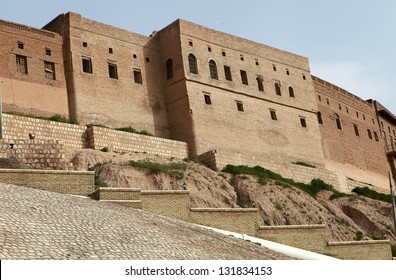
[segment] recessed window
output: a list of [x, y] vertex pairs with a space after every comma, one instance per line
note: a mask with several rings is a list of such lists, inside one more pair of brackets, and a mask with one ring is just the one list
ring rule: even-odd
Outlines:
[[372, 134], [370, 129], [367, 129], [367, 131], [369, 139], [372, 139]]
[[26, 56], [16, 55], [16, 72], [22, 74], [28, 74], [27, 58]]
[[109, 48], [109, 53], [112, 54], [113, 54], [113, 48]]
[[263, 76], [259, 75], [256, 76], [256, 77], [258, 88], [258, 90], [263, 92], [264, 91]]
[[389, 125], [388, 127], [388, 133], [390, 134], [391, 133], [391, 129]]
[[216, 62], [214, 60], [210, 60], [209, 63], [210, 77], [213, 79], [218, 79], [218, 75]]
[[147, 61], [145, 62], [150, 62], [150, 58], [148, 57], [147, 56], [145, 60]]
[[345, 108], [347, 113], [349, 113], [349, 110], [347, 106], [346, 108]]
[[271, 119], [276, 121], [277, 119], [277, 115], [275, 110], [270, 110], [270, 115]]
[[359, 113], [360, 112], [356, 111], [356, 116], [359, 117]]
[[340, 119], [338, 115], [337, 114], [336, 121], [336, 125], [339, 130], [342, 130], [341, 120]]
[[189, 40], [188, 44], [190, 45], [188, 46], [193, 46], [193, 41], [191, 40]]
[[222, 50], [222, 56], [226, 56], [226, 54], [225, 50]]
[[323, 121], [321, 112], [317, 112], [317, 116], [318, 122], [319, 124], [323, 124]]
[[307, 126], [306, 119], [304, 117], [300, 117], [300, 123], [302, 127], [306, 128]]
[[289, 75], [290, 75], [290, 73], [289, 69], [286, 68], [286, 74]]
[[362, 116], [364, 121], [365, 119], [366, 121], [366, 118], [364, 114]]
[[372, 123], [375, 124], [375, 121], [373, 117], [372, 119]]
[[83, 47], [87, 47], [88, 45], [88, 43], [86, 42], [84, 42], [82, 43]]
[[356, 136], [360, 136], [359, 130], [357, 124], [353, 124], [354, 130]]
[[118, 79], [118, 76], [117, 65], [113, 63], [108, 63], [108, 69], [109, 77], [113, 79]]
[[23, 42], [19, 42], [17, 43], [18, 49], [24, 49], [24, 43]]
[[244, 61], [244, 56], [242, 55], [240, 55], [240, 60], [243, 61]]
[[275, 82], [274, 84], [276, 95], [282, 96], [281, 95], [281, 91], [280, 82]]
[[173, 63], [172, 59], [168, 59], [166, 62], [166, 68], [167, 78], [168, 80], [173, 78]]
[[255, 59], [255, 63], [258, 67], [259, 66], [259, 62], [258, 59]]
[[137, 59], [137, 55], [135, 54], [133, 54], [133, 58], [136, 59]]
[[208, 45], [207, 49], [208, 47], [208, 52], [212, 52], [212, 49], [210, 45]]
[[189, 67], [190, 73], [197, 74], [198, 74], [198, 70], [197, 61], [196, 57], [192, 54], [189, 54], [188, 57]]
[[326, 100], [327, 105], [330, 105], [329, 99], [327, 97]]
[[52, 54], [52, 53], [51, 49], [47, 48], [45, 48], [45, 53], [47, 56], [51, 56]]
[[277, 68], [275, 64], [272, 65], [273, 71], [277, 71]]
[[338, 105], [339, 110], [342, 110], [341, 104], [339, 102]]
[[302, 76], [303, 80], [306, 80], [306, 77], [304, 73]]
[[82, 68], [84, 73], [88, 73], [92, 74], [93, 72], [92, 63], [91, 58], [85, 57], [83, 57], [82, 60]]
[[224, 65], [224, 67], [225, 79], [229, 81], [233, 81], [232, 80], [231, 68], [228, 66]]
[[374, 137], [377, 142], [379, 142], [379, 140], [377, 132], [374, 131], [373, 134], [374, 132]]
[[289, 86], [288, 91], [289, 89], [289, 96], [294, 98], [295, 96], [293, 87]]
[[136, 82], [134, 83], [141, 84], [143, 83], [142, 78], [142, 74], [140, 69], [135, 69], [137, 68], [133, 69], [134, 80]]
[[321, 97], [322, 96], [318, 95], [318, 100], [321, 101], [322, 101]]
[[204, 94], [204, 96], [205, 104], [210, 105], [212, 104], [210, 95], [208, 94]]
[[236, 101], [238, 111], [243, 112], [244, 112], [244, 110], [243, 103], [240, 101]]
[[52, 62], [44, 61], [44, 65], [45, 77], [48, 79], [52, 80], [56, 80], [55, 69], [55, 64]]
[[240, 70], [241, 80], [242, 80], [242, 84], [247, 85], [248, 85], [248, 83], [247, 72], [244, 70]]

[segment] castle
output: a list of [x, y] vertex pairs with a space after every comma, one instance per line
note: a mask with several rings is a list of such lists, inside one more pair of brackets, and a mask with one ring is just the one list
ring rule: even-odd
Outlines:
[[341, 189], [345, 190], [347, 179], [363, 182], [384, 192], [388, 192], [388, 171], [392, 171], [396, 180], [396, 117], [376, 100], [364, 100], [326, 81], [311, 75], [308, 58], [217, 31], [179, 19], [147, 37], [91, 20], [71, 12], [57, 17], [41, 29], [0, 20], [0, 81], [4, 112], [18, 112], [40, 116], [63, 115], [82, 124], [100, 124], [112, 127], [130, 126], [140, 130], [147, 130], [157, 137], [187, 142], [189, 156], [197, 156], [219, 168], [227, 164], [238, 164], [286, 167], [293, 162], [303, 162], [334, 173]]

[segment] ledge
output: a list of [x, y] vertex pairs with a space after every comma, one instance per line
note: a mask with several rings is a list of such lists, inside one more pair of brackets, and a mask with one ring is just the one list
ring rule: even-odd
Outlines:
[[87, 175], [93, 175], [96, 173], [93, 171], [81, 171], [61, 170], [48, 170], [30, 169], [0, 169], [0, 173], [27, 173], [46, 174], [63, 174], [68, 175], [72, 174]]
[[257, 208], [193, 208], [189, 211], [194, 212], [257, 212]]
[[260, 226], [259, 229], [262, 230], [266, 230], [266, 229], [270, 230], [274, 230], [293, 229], [325, 229], [327, 225], [323, 224], [315, 224], [313, 225], [290, 225], [272, 226]]
[[117, 192], [140, 192], [141, 190], [142, 189], [132, 188], [124, 188], [108, 187], [102, 187], [98, 189], [98, 190], [102, 192], [102, 191], [104, 192], [108, 191]]
[[328, 242], [327, 245], [330, 246], [337, 246], [354, 245], [361, 245], [366, 244], [370, 245], [375, 244], [390, 244], [390, 240], [366, 240], [362, 241], [354, 241], [336, 242]]
[[141, 193], [142, 195], [147, 194], [179, 194], [188, 194], [191, 192], [187, 190], [142, 190]]

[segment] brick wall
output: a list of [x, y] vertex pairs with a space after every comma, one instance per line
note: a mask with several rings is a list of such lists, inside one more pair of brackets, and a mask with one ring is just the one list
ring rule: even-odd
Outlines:
[[7, 114], [3, 114], [3, 138], [10, 139], [29, 139], [29, 134], [31, 133], [35, 135], [35, 140], [57, 140], [65, 146], [75, 148], [85, 148], [87, 140], [85, 132], [86, 128], [85, 126], [69, 124], [45, 120], [13, 115]]
[[66, 194], [70, 194], [88, 196], [94, 191], [94, 172], [63, 171], [45, 170], [28, 170], [0, 169], [0, 182], [8, 184], [11, 184], [49, 191], [57, 192]]
[[178, 219], [185, 221], [190, 221], [190, 200], [189, 191], [172, 190], [168, 191], [161, 191], [148, 190], [144, 191], [141, 191], [141, 195], [142, 207], [143, 210], [170, 217]]
[[99, 200], [140, 200], [141, 198], [140, 193], [141, 195], [141, 190], [139, 189], [119, 188], [111, 188], [105, 187], [107, 188], [101, 188], [96, 192], [95, 193], [95, 198]]
[[87, 130], [89, 141], [89, 146], [94, 149], [101, 149], [104, 147], [108, 147], [110, 151], [119, 152], [145, 152], [151, 154], [157, 154], [166, 157], [173, 157], [181, 159], [188, 157], [187, 150], [187, 144], [183, 142], [149, 136], [109, 129], [100, 127], [92, 126]]
[[35, 169], [64, 169], [66, 168], [64, 160], [63, 147], [64, 146], [55, 140], [22, 140], [2, 139], [0, 142], [0, 158], [8, 159], [12, 159], [16, 160], [24, 165], [28, 165]]
[[392, 260], [392, 255], [391, 250], [390, 243], [387, 239], [386, 241], [363, 241], [341, 242], [329, 242], [326, 251], [327, 254], [338, 258], [352, 260]]
[[247, 234], [253, 236], [255, 236], [258, 225], [258, 218], [257, 209], [230, 208], [230, 209], [207, 208], [203, 209], [199, 208], [191, 209], [190, 216], [191, 222], [207, 226], [226, 230], [234, 232]]
[[310, 251], [321, 253], [325, 253], [328, 238], [327, 234], [326, 225], [300, 225], [292, 226], [268, 226], [260, 227], [257, 233], [257, 237], [267, 240], [295, 247]]

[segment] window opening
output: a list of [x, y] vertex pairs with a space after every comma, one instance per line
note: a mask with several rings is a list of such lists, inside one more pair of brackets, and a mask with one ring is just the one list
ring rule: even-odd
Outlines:
[[370, 129], [367, 129], [367, 131], [369, 139], [372, 139], [372, 134]]
[[357, 124], [353, 124], [354, 130], [356, 136], [360, 136], [359, 130]]
[[113, 79], [118, 79], [118, 76], [117, 65], [113, 63], [108, 63], [108, 67], [109, 77]]
[[277, 120], [277, 115], [275, 110], [270, 110], [270, 115], [272, 120]]
[[135, 69], [137, 68], [133, 69], [134, 80], [136, 82], [134, 83], [141, 84], [143, 83], [142, 78], [142, 74], [140, 69]]
[[306, 127], [307, 127], [306, 119], [304, 117], [300, 117], [300, 122], [301, 126], [305, 128]]
[[279, 82], [275, 82], [274, 84], [276, 95], [282, 96], [281, 95], [281, 90], [280, 83]]
[[323, 121], [321, 112], [317, 112], [317, 116], [318, 122], [319, 124], [323, 124]]
[[218, 75], [216, 62], [214, 60], [210, 60], [209, 63], [210, 77], [213, 79], [218, 79]]
[[243, 103], [239, 101], [236, 102], [238, 111], [243, 112], [244, 112], [244, 110]]
[[26, 56], [16, 55], [16, 69], [17, 73], [24, 74], [28, 74], [27, 59], [27, 57]]
[[45, 76], [47, 79], [56, 80], [55, 69], [55, 64], [52, 62], [44, 61], [44, 64]]
[[212, 104], [210, 95], [208, 94], [204, 94], [204, 96], [205, 104], [210, 105]]
[[231, 68], [228, 66], [224, 65], [224, 67], [225, 79], [229, 81], [233, 81], [232, 80]]
[[258, 88], [258, 90], [263, 92], [264, 91], [263, 76], [259, 75], [256, 76], [256, 77]]
[[247, 72], [243, 70], [240, 70], [241, 77], [242, 81], [242, 84], [247, 85], [248, 85], [248, 83]]
[[295, 97], [294, 90], [290, 85], [289, 87], [289, 96], [294, 98]]
[[168, 80], [173, 78], [173, 63], [172, 59], [168, 59], [166, 62], [166, 68], [167, 78]]
[[189, 67], [190, 73], [197, 74], [198, 74], [197, 60], [195, 56], [193, 54], [189, 54], [188, 59], [189, 63]]
[[88, 73], [92, 74], [93, 73], [92, 64], [91, 58], [83, 57], [82, 59], [82, 63], [83, 71], [84, 73]]

